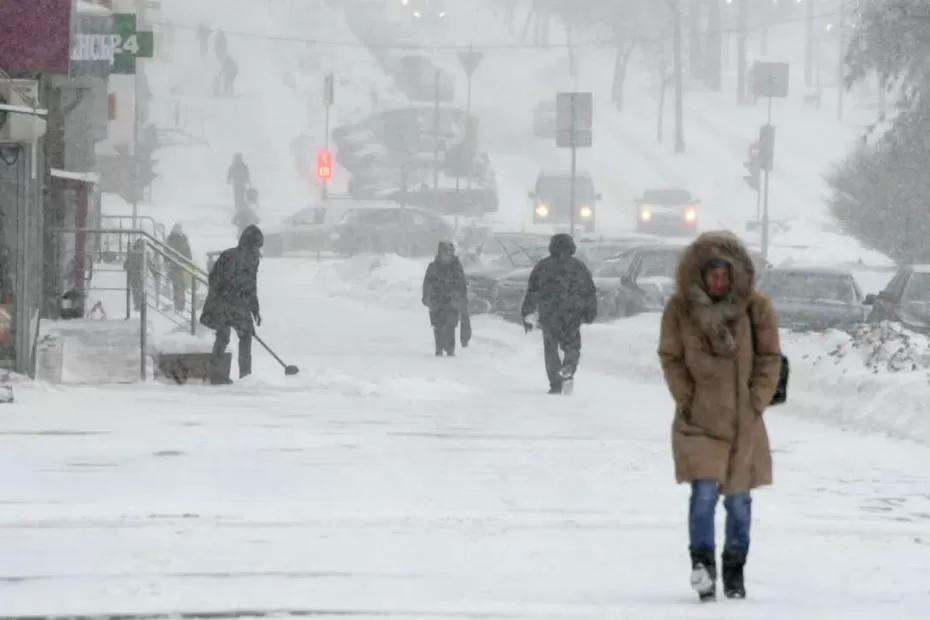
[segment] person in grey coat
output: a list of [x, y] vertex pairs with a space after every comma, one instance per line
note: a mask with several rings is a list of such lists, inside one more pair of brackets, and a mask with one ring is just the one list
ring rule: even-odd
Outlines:
[[[562, 393], [563, 384], [573, 378], [580, 360], [581, 342], [580, 327], [582, 323], [590, 324], [595, 320], [597, 312], [597, 300], [596, 289], [591, 273], [582, 261], [574, 257], [576, 247], [571, 235], [562, 233], [552, 236], [549, 247], [550, 255], [539, 262], [531, 273], [521, 312], [525, 329], [528, 333], [532, 328], [528, 316], [538, 311], [539, 323], [543, 331], [546, 369], [550, 385], [550, 394]], [[564, 353], [564, 360], [560, 355], [560, 348]]]
[[[185, 266], [174, 261], [168, 261], [168, 275], [171, 282], [175, 310], [179, 312], [184, 311], [186, 304], [186, 293], [191, 276]], [[189, 241], [179, 222], [172, 229], [166, 240], [168, 246], [188, 261], [192, 261], [192, 253]]]
[[250, 226], [242, 233], [237, 247], [224, 251], [214, 265], [209, 274], [209, 290], [200, 320], [201, 324], [217, 332], [213, 350], [215, 368], [220, 367], [231, 336], [231, 330], [235, 329], [239, 342], [238, 353], [240, 378], [251, 375], [251, 346], [254, 329], [253, 323], [261, 326], [261, 317], [257, 292], [257, 272], [261, 256], [260, 251], [264, 241], [263, 232], [256, 226]]

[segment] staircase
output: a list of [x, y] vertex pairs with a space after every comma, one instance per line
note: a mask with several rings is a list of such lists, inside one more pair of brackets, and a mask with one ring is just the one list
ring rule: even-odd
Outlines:
[[[208, 352], [212, 342], [197, 321], [208, 289], [208, 277], [205, 271], [167, 245], [160, 236], [157, 227], [135, 228], [114, 227], [58, 230], [59, 247], [71, 248], [75, 256], [64, 261], [58, 289], [60, 299], [74, 290], [84, 313], [71, 320], [43, 321], [37, 343], [36, 378], [56, 383], [76, 383], [81, 384], [133, 382], [152, 378], [158, 353]], [[172, 281], [178, 275], [184, 280], [184, 309], [176, 310]], [[133, 266], [141, 276], [141, 286], [135, 292], [128, 271]]]

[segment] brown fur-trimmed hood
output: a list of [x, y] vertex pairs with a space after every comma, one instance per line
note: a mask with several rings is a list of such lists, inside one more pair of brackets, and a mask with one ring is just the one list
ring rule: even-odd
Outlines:
[[[744, 244], [732, 233], [725, 231], [703, 233], [683, 253], [678, 266], [676, 278], [678, 294], [684, 303], [687, 314], [695, 321], [707, 338], [715, 355], [730, 356], [735, 352], [736, 344], [733, 334], [733, 325], [746, 311], [754, 291], [755, 269], [753, 262]], [[723, 259], [731, 265], [731, 293], [724, 299], [715, 302], [706, 291], [702, 272], [706, 264], [713, 259]]]

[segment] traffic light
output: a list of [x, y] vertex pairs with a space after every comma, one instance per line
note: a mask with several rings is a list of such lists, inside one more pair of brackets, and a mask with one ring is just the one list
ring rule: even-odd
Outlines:
[[333, 171], [332, 166], [332, 153], [327, 149], [323, 149], [318, 153], [317, 160], [317, 177], [322, 181], [326, 181], [332, 178]]
[[744, 166], [749, 175], [743, 177], [744, 181], [757, 193], [760, 189], [760, 174], [761, 170], [760, 151], [760, 144], [758, 142], [751, 144], [748, 153], [748, 161], [744, 161]]
[[759, 147], [759, 164], [761, 169], [768, 171], [772, 171], [774, 162], [775, 126], [767, 124], [760, 128]]

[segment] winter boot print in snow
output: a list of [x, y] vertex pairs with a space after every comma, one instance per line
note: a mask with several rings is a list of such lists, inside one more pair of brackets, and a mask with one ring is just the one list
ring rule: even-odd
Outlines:
[[727, 598], [734, 599], [744, 599], [746, 596], [743, 571], [746, 558], [745, 554], [728, 550], [724, 550], [722, 557], [722, 576], [724, 593]]
[[694, 590], [698, 593], [701, 602], [712, 601], [716, 599], [716, 568], [715, 551], [711, 549], [709, 550], [691, 550], [692, 571], [691, 576], [691, 584]]

